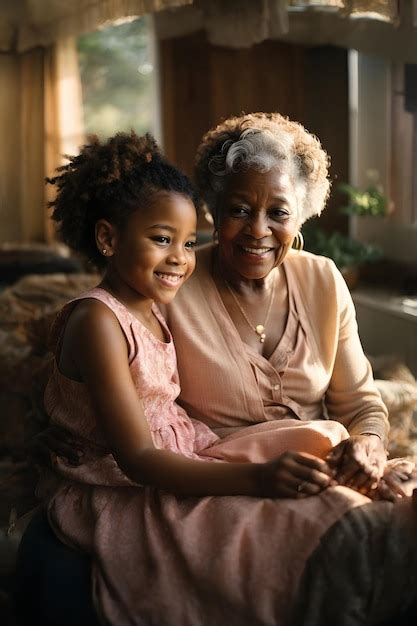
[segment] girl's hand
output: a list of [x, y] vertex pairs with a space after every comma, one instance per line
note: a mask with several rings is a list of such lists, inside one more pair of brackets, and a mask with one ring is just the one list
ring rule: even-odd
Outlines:
[[276, 459], [260, 466], [261, 468], [261, 479], [262, 495], [268, 497], [297, 498], [302, 498], [317, 494], [332, 484], [336, 484], [333, 480], [333, 472], [329, 465], [324, 460], [309, 454], [289, 451], [284, 453]]
[[34, 461], [49, 465], [50, 463], [50, 452], [54, 453], [58, 456], [65, 458], [70, 465], [74, 466], [78, 466], [82, 459], [83, 451], [81, 445], [74, 440], [69, 432], [64, 429], [57, 426], [50, 426], [35, 437], [33, 444], [29, 452]]
[[342, 484], [355, 489], [365, 494], [370, 493], [378, 484], [384, 472], [387, 458], [382, 440], [377, 435], [357, 435], [343, 441], [334, 448], [327, 457], [327, 461], [330, 467], [335, 470], [335, 478], [339, 484]]

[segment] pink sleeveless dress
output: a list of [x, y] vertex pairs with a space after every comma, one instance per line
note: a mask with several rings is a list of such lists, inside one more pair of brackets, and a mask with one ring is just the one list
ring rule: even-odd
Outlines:
[[[59, 484], [49, 503], [49, 520], [57, 536], [67, 544], [91, 555], [95, 607], [103, 624], [118, 626], [222, 626], [280, 626], [288, 623], [305, 565], [329, 528], [347, 512], [370, 503], [369, 499], [345, 487], [330, 488], [318, 496], [300, 500], [251, 498], [242, 496], [228, 497], [183, 498], [132, 482], [117, 465], [95, 416], [86, 386], [61, 375], [56, 363], [45, 393], [45, 405], [52, 423], [64, 427], [83, 442], [85, 451], [82, 465], [71, 467], [62, 458], [54, 456], [53, 461]], [[95, 288], [66, 305], [56, 320], [53, 331], [58, 349], [66, 321], [77, 301], [83, 298], [98, 299], [111, 309], [118, 320], [126, 339], [131, 374], [146, 415], [155, 445], [195, 459], [218, 461], [260, 462], [273, 458], [286, 449], [298, 449], [322, 455], [347, 436], [344, 426], [332, 421], [300, 422], [291, 418], [250, 425], [222, 440], [200, 421], [190, 418], [175, 402], [179, 389], [175, 350], [172, 339], [165, 343], [158, 340], [115, 298], [100, 288]], [[169, 330], [155, 305], [154, 312], [170, 338]]]

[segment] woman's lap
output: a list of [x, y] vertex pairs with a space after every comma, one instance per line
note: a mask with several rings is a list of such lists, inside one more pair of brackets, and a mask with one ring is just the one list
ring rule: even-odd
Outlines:
[[[352, 604], [358, 596], [375, 599], [377, 594], [374, 588], [383, 559], [373, 560], [371, 569], [360, 568], [352, 554], [359, 555], [369, 550], [375, 550], [382, 540], [389, 540], [389, 536], [377, 538], [364, 547], [360, 540], [376, 531], [372, 527], [372, 516], [350, 512], [330, 530], [321, 545], [309, 560], [301, 586], [297, 604], [299, 608], [303, 626], [310, 624], [346, 624], [358, 626], [364, 624], [380, 624], [384, 626], [405, 626], [417, 622], [416, 608], [408, 608], [407, 613], [395, 619], [381, 623], [377, 610], [373, 622], [362, 621], [363, 607]], [[16, 605], [19, 626], [28, 626], [35, 621], [46, 626], [93, 626], [98, 623], [93, 609], [91, 595], [91, 563], [88, 557], [67, 547], [55, 537], [43, 511], [35, 515], [23, 537], [18, 556]], [[400, 586], [410, 602], [414, 594], [412, 588], [407, 595], [407, 584], [414, 585], [406, 571], [396, 572], [392, 578], [404, 581]], [[340, 601], [343, 597], [352, 608], [342, 618]], [[352, 541], [358, 544], [355, 551], [346, 539], [346, 523], [350, 526]], [[344, 577], [349, 576], [338, 582], [336, 575], [342, 569]], [[407, 562], [406, 550], [400, 558], [400, 562]], [[316, 611], [320, 616], [318, 623], [314, 615]], [[394, 568], [398, 569], [398, 563], [390, 562]], [[399, 600], [398, 615], [403, 608]], [[378, 593], [385, 593], [382, 587]], [[394, 555], [388, 554], [388, 560]]]
[[370, 626], [376, 624], [383, 626], [404, 626], [417, 623], [417, 517], [408, 498], [395, 506], [385, 502], [372, 503], [349, 511], [328, 531], [306, 565], [297, 596], [295, 624], [305, 626], [332, 626], [337, 622], [338, 626]]

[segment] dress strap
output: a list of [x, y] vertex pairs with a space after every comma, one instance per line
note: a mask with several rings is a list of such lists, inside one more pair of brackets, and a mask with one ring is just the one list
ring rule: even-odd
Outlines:
[[57, 358], [59, 358], [65, 327], [68, 319], [78, 300], [78, 298], [67, 303], [56, 316], [52, 323], [48, 337], [47, 345], [50, 352], [54, 353]]
[[[138, 348], [133, 326], [141, 323], [130, 312], [125, 305], [107, 291], [99, 287], [96, 287], [81, 294], [66, 304], [56, 318], [51, 329], [48, 343], [51, 350], [58, 357], [65, 328], [68, 319], [74, 308], [80, 300], [91, 299], [98, 300], [108, 307], [115, 316], [125, 337], [128, 349], [128, 356], [129, 364], [134, 359]], [[165, 321], [155, 305], [153, 309], [164, 329], [169, 341], [168, 346], [171, 342], [171, 337], [166, 325]]]

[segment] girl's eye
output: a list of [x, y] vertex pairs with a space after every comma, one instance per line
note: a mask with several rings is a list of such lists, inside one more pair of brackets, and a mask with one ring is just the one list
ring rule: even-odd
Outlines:
[[159, 244], [164, 245], [166, 245], [170, 243], [170, 238], [166, 236], [154, 236], [156, 237], [152, 237], [152, 240]]
[[185, 243], [185, 248], [189, 250], [191, 250], [195, 248], [197, 242], [195, 241], [189, 241]]

